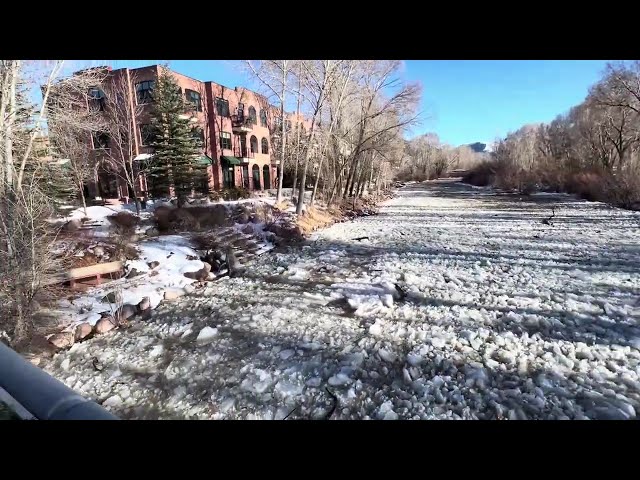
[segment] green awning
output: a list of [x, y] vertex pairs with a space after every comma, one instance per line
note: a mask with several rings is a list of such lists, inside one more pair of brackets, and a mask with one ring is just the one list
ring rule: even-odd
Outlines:
[[222, 156], [222, 163], [230, 166], [233, 165], [240, 165], [242, 164], [241, 160], [240, 160], [234, 156]]
[[213, 164], [214, 163], [212, 159], [206, 155], [201, 155], [203, 156], [198, 157], [197, 161], [200, 165], [204, 165], [208, 166]]

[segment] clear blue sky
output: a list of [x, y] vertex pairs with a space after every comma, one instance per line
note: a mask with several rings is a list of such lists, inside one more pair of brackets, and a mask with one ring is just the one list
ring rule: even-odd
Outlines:
[[[512, 61], [503, 60], [443, 61], [412, 60], [406, 62], [402, 75], [408, 80], [419, 80], [423, 86], [423, 95], [421, 108], [423, 115], [422, 125], [414, 129], [412, 134], [436, 132], [442, 141], [454, 145], [470, 143], [478, 141], [487, 143], [528, 123], [547, 122], [582, 101], [586, 96], [589, 86], [596, 82], [606, 65], [606, 61], [582, 61], [540, 60]], [[203, 80], [210, 80], [232, 87], [237, 85], [255, 87], [247, 75], [238, 68], [238, 62], [209, 60], [170, 60], [171, 67], [181, 73]], [[161, 60], [90, 61], [94, 64], [109, 64], [115, 68], [141, 66], [165, 62]]]

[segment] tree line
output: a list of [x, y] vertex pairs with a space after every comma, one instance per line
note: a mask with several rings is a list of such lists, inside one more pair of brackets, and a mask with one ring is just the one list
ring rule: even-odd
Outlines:
[[404, 147], [403, 135], [407, 129], [419, 122], [418, 108], [421, 91], [420, 85], [403, 81], [401, 77], [401, 61], [364, 60], [261, 60], [245, 62], [247, 71], [254, 76], [267, 99], [280, 106], [280, 119], [286, 118], [286, 111], [295, 109], [296, 118], [303, 115], [307, 121], [288, 126], [286, 121], [277, 122], [273, 132], [275, 157], [281, 161], [276, 196], [279, 203], [283, 198], [283, 179], [286, 171], [293, 177], [292, 197], [298, 214], [302, 213], [305, 204], [312, 205], [321, 199], [330, 207], [349, 200], [355, 202], [366, 194], [378, 192], [390, 183], [402, 158]]
[[522, 193], [529, 193], [539, 190], [575, 193], [587, 199], [607, 202], [625, 208], [640, 209], [640, 61], [609, 63], [600, 79], [591, 87], [585, 100], [547, 124], [535, 125], [526, 125], [495, 143], [491, 159], [476, 168], [466, 177], [466, 181], [478, 185], [492, 184], [500, 188], [514, 189]]

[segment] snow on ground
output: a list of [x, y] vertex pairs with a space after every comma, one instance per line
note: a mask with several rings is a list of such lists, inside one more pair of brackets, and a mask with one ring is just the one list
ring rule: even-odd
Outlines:
[[[70, 301], [66, 299], [59, 302], [59, 308], [55, 311], [62, 320], [66, 318], [70, 328], [77, 323], [88, 322], [93, 325], [101, 318], [100, 312], [112, 313], [118, 306], [101, 300], [110, 292], [120, 292], [123, 304], [129, 303], [135, 305], [145, 297], [149, 297], [152, 309], [156, 307], [163, 298], [165, 290], [180, 289], [194, 280], [183, 276], [187, 272], [195, 272], [203, 268], [204, 264], [200, 261], [198, 252], [194, 250], [187, 239], [178, 235], [166, 235], [137, 244], [140, 251], [139, 259], [126, 262], [126, 271], [134, 268], [144, 275], [129, 279], [123, 278], [91, 289]], [[147, 264], [157, 261], [159, 265], [152, 269]], [[157, 273], [150, 275], [152, 270]]]
[[[524, 197], [480, 191], [449, 180], [406, 186], [374, 216], [337, 224], [317, 234], [307, 246], [260, 257], [243, 278], [226, 278], [195, 294], [158, 307], [150, 320], [136, 322], [126, 331], [113, 332], [76, 345], [51, 360], [46, 369], [78, 392], [99, 401], [123, 418], [299, 418], [444, 419], [448, 418], [571, 419], [636, 418], [640, 401], [640, 214], [561, 196]], [[554, 207], [556, 213], [549, 226], [543, 223]], [[94, 358], [102, 366], [100, 373], [91, 365]]]

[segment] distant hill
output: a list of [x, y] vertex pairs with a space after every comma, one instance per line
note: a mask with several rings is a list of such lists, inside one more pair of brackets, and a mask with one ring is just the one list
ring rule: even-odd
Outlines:
[[477, 142], [466, 145], [470, 148], [476, 153], [480, 153], [484, 152], [487, 145], [487, 144], [479, 142]]

